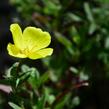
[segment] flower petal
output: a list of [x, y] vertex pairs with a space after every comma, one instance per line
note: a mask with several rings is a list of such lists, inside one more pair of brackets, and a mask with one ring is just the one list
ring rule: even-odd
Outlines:
[[27, 56], [31, 59], [38, 59], [43, 58], [47, 56], [49, 56], [53, 53], [53, 49], [51, 48], [44, 48], [46, 49], [42, 49], [28, 55], [30, 56]]
[[43, 32], [41, 29], [33, 27], [28, 27], [24, 30], [23, 35], [23, 42], [25, 46], [29, 48], [29, 50], [35, 51], [37, 49], [38, 50], [46, 47], [50, 44], [51, 40], [50, 34], [47, 32]]
[[21, 53], [19, 49], [14, 45], [10, 43], [9, 43], [7, 47], [7, 48], [9, 55], [16, 57], [22, 58], [26, 58], [27, 56]]
[[17, 47], [20, 49], [24, 46], [21, 45], [23, 44], [22, 41], [22, 31], [19, 25], [17, 24], [11, 24], [10, 29], [10, 30], [12, 33], [14, 43], [16, 46]]

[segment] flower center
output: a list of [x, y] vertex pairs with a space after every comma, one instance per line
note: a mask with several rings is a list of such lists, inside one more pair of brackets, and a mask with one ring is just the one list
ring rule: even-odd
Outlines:
[[30, 51], [27, 46], [25, 49], [21, 50], [21, 53], [26, 55], [27, 57], [29, 55]]
[[33, 46], [32, 48], [27, 47], [20, 51], [21, 53], [26, 55], [28, 58], [29, 54], [32, 54], [30, 53], [34, 52], [34, 48], [37, 46]]

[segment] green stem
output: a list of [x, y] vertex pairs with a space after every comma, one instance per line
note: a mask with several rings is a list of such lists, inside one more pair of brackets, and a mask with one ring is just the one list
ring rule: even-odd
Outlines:
[[16, 72], [18, 74], [20, 70], [23, 60], [22, 58], [21, 60], [19, 60], [18, 66]]
[[[16, 75], [15, 79], [17, 79], [19, 75], [20, 70], [23, 60], [21, 58], [18, 63], [18, 65], [16, 69]], [[16, 93], [17, 89], [16, 85], [15, 84], [12, 88], [13, 92]]]

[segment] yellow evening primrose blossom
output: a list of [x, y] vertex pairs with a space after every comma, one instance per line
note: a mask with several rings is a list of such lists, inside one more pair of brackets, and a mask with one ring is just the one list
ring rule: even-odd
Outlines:
[[10, 29], [11, 33], [12, 31], [13, 40], [14, 44], [9, 43], [7, 47], [7, 48], [9, 55], [20, 58], [24, 58], [37, 59], [43, 58], [47, 56], [49, 56], [53, 53], [53, 49], [51, 48], [45, 48], [50, 44], [51, 40], [51, 37], [49, 33], [41, 30], [41, 29], [33, 27], [30, 26], [25, 28], [23, 32], [22, 31], [19, 25], [17, 24], [11, 24]]

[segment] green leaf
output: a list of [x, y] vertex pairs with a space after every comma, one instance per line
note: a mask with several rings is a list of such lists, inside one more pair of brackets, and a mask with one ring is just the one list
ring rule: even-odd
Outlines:
[[19, 85], [20, 81], [19, 77], [16, 81], [16, 87]]
[[46, 87], [46, 89], [44, 86], [44, 92], [46, 96], [46, 100], [50, 105], [55, 101], [55, 97], [52, 93], [51, 95], [51, 91], [50, 88]]
[[72, 104], [75, 106], [79, 105], [80, 104], [80, 100], [78, 96], [77, 96], [73, 98]]
[[90, 22], [94, 22], [94, 19], [90, 8], [89, 3], [85, 2], [87, 3], [84, 3], [84, 7], [87, 17]]
[[31, 71], [27, 71], [29, 72], [26, 72], [21, 76], [18, 78], [17, 77], [16, 83], [16, 87], [26, 81], [27, 81], [30, 76]]
[[31, 70], [30, 76], [28, 80], [32, 87], [35, 88], [39, 87], [39, 81], [40, 75], [37, 69], [33, 68], [31, 68], [32, 72]]
[[96, 24], [95, 23], [91, 23], [89, 27], [89, 34], [93, 34], [97, 28]]
[[60, 33], [59, 32], [55, 32], [55, 35], [58, 41], [62, 44], [67, 47], [71, 47], [72, 45], [73, 44], [69, 41], [71, 40], [69, 40], [64, 36]]
[[39, 78], [39, 85], [41, 85], [45, 83], [49, 78], [49, 74], [50, 73], [46, 72]]
[[6, 73], [6, 76], [4, 77], [8, 78], [13, 77], [17, 77], [18, 74], [17, 73], [19, 62], [17, 62], [13, 64], [12, 67], [10, 67]]
[[[85, 70], [84, 69], [80, 71], [79, 74], [80, 80], [88, 80], [89, 79], [89, 75], [85, 73]], [[86, 84], [87, 84], [87, 83], [86, 82]]]
[[40, 98], [39, 99], [36, 106], [37, 106], [37, 109], [44, 109], [46, 98], [46, 96], [44, 95]]
[[17, 105], [16, 104], [12, 102], [8, 102], [9, 105], [14, 109], [23, 109]]
[[72, 73], [77, 74], [78, 74], [79, 71], [77, 71], [79, 70], [74, 67], [70, 67], [70, 69], [69, 69]]
[[67, 96], [66, 94], [60, 102], [58, 102], [58, 103], [55, 107], [54, 109], [63, 109], [63, 108], [67, 102], [68, 102], [71, 95], [72, 94], [67, 94]]
[[30, 74], [30, 76], [28, 80], [30, 84], [31, 84], [33, 88], [38, 88], [39, 87], [47, 81], [49, 77], [49, 73], [47, 72], [46, 72], [42, 75], [40, 76], [38, 71], [36, 69], [32, 68], [31, 70], [32, 70]]
[[70, 54], [74, 54], [75, 52], [72, 46], [73, 46], [71, 41], [69, 40], [64, 36], [58, 32], [56, 32], [54, 33], [56, 38], [61, 44], [65, 46], [66, 50], [67, 49]]
[[[73, 99], [71, 100], [70, 104], [69, 104], [70, 106], [69, 105], [70, 109], [72, 109], [75, 108], [75, 106], [78, 106], [80, 104], [80, 100], [78, 96], [73, 97]], [[71, 104], [71, 105], [70, 104]]]
[[73, 21], [79, 22], [83, 20], [78, 16], [77, 15], [72, 13], [68, 13], [67, 15], [69, 19], [71, 19]]
[[23, 64], [21, 67], [22, 72], [26, 72], [27, 71], [31, 69], [27, 66], [28, 65]]
[[72, 38], [73, 42], [77, 44], [78, 46], [80, 44], [81, 40], [81, 38], [76, 28], [77, 27], [72, 26], [69, 30], [70, 36]]
[[107, 36], [105, 40], [105, 48], [108, 49], [109, 49], [109, 36]]
[[59, 15], [59, 11], [61, 8], [61, 4], [60, 6], [59, 2], [56, 3], [50, 0], [43, 0], [44, 5], [45, 3], [44, 13], [51, 15], [53, 15], [57, 16], [58, 13]]
[[107, 3], [105, 4], [109, 3], [109, 0], [95, 0], [102, 3]]

